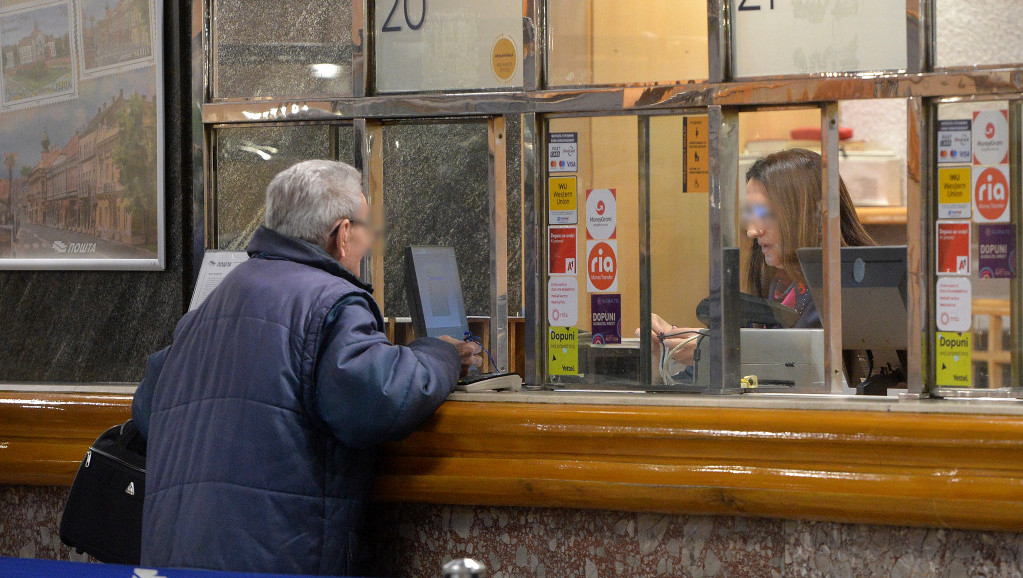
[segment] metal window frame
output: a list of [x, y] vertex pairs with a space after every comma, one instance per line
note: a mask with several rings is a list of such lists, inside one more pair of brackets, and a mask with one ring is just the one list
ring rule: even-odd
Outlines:
[[[244, 123], [344, 120], [354, 124], [360, 149], [355, 156], [371, 198], [380, 183], [372, 178], [382, 159], [374, 157], [374, 136], [384, 122], [486, 117], [492, 127], [499, 116], [522, 115], [523, 286], [526, 326], [539, 329], [526, 332], [526, 384], [532, 386], [543, 385], [544, 256], [542, 203], [545, 197], [545, 166], [540, 162], [545, 135], [545, 118], [550, 115], [602, 116], [616, 114], [690, 114], [693, 109], [705, 110], [711, 117], [711, 181], [710, 204], [711, 294], [720, 295], [738, 282], [722, 269], [721, 250], [735, 236], [721, 216], [729, 212], [735, 175], [719, 172], [730, 161], [727, 156], [738, 109], [759, 106], [819, 106], [825, 114], [822, 123], [833, 117], [837, 100], [893, 98], [907, 98], [910, 151], [907, 195], [909, 259], [909, 396], [926, 396], [934, 376], [926, 357], [933, 354], [934, 324], [928, 312], [933, 311], [932, 202], [927, 194], [936, 175], [933, 161], [934, 101], [950, 98], [1011, 97], [1023, 93], [1023, 64], [935, 70], [934, 0], [907, 0], [907, 71], [808, 75], [732, 80], [729, 0], [708, 0], [708, 81], [682, 84], [631, 83], [584, 87], [546, 88], [550, 38], [545, 1], [528, 0], [524, 3], [523, 90], [510, 91], [455, 91], [444, 93], [373, 95], [373, 32], [371, 28], [373, 1], [353, 0], [352, 96], [330, 98], [212, 99], [211, 88], [216, 66], [212, 0], [200, 0], [192, 5], [192, 22], [201, 24], [192, 37], [193, 123], [204, 128], [193, 132], [193, 161], [196, 165], [193, 201], [206, 218], [195, 222], [195, 230], [208, 241], [215, 228], [215, 174], [212, 170], [213, 126]], [[712, 376], [723, 392], [738, 375], [738, 336], [716, 324], [712, 329]], [[826, 324], [839, 313], [831, 300], [823, 311]], [[371, 258], [366, 274], [375, 278], [379, 263]], [[1020, 376], [1020, 356], [1017, 350], [1013, 375]], [[828, 182], [838, 174], [826, 163]], [[645, 265], [645, 287], [649, 287], [649, 262]], [[832, 202], [829, 183], [822, 200]], [[727, 327], [728, 307], [723, 307], [722, 322]], [[495, 230], [497, 213], [492, 210], [491, 231]], [[498, 306], [492, 294], [492, 315]], [[491, 182], [492, 197], [500, 192]]]

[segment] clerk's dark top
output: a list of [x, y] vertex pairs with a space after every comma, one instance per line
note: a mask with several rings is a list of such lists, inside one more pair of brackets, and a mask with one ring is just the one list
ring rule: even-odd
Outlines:
[[768, 299], [779, 303], [797, 311], [800, 314], [792, 328], [821, 328], [822, 325], [818, 311], [808, 288], [805, 284], [797, 282], [785, 282], [777, 276], [770, 285], [768, 293]]

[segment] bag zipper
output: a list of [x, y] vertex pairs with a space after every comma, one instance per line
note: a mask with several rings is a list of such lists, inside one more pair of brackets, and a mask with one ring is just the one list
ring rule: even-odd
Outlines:
[[[90, 448], [89, 453], [94, 452], [122, 465], [131, 469], [144, 475], [146, 469], [140, 468], [121, 459], [108, 453], [94, 448]], [[89, 455], [87, 453], [87, 460], [89, 459]]]

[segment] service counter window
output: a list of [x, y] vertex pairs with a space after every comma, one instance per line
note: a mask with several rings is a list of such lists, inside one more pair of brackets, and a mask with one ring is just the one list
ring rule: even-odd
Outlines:
[[[369, 270], [395, 342], [406, 342], [415, 335], [409, 319], [412, 312], [408, 299], [405, 253], [408, 246], [441, 246], [454, 248], [464, 307], [470, 320], [469, 327], [505, 369], [522, 372], [521, 363], [514, 361], [522, 356], [522, 282], [521, 121], [517, 116], [449, 120], [425, 123], [406, 122], [371, 125], [368, 132], [371, 143], [369, 194], [374, 219], [382, 225], [385, 237], [375, 253]], [[504, 231], [501, 240], [496, 231]]]
[[404, 255], [405, 247], [411, 245], [440, 245], [453, 247], [457, 258], [466, 311], [469, 316], [489, 316], [488, 153], [486, 121], [442, 124], [409, 124], [387, 125], [383, 127], [383, 219], [386, 241], [383, 257], [383, 310], [386, 316], [409, 317], [410, 311], [406, 298]]
[[210, 0], [212, 23], [212, 53], [213, 65], [212, 94], [215, 99], [334, 96], [352, 95], [352, 0], [297, 0], [283, 4], [266, 0]]
[[708, 36], [707, 3], [694, 0], [671, 1], [657, 0], [637, 4], [596, 0], [567, 0], [547, 3], [547, 22], [549, 33], [547, 86], [578, 86], [633, 83], [670, 83], [707, 80], [708, 76]]
[[[822, 107], [731, 111], [717, 128], [703, 112], [641, 116], [555, 117], [547, 120], [546, 284], [546, 383], [557, 389], [631, 389], [696, 393], [713, 392], [858, 393], [886, 394], [907, 386], [906, 176], [907, 101], [842, 102], [825, 107], [828, 123], [822, 123]], [[836, 320], [834, 334], [826, 333], [828, 283], [842, 296], [829, 306]], [[721, 227], [720, 263], [713, 264], [712, 227]], [[822, 157], [822, 126], [827, 126], [835, 149]], [[832, 234], [833, 266], [826, 266], [828, 228]], [[719, 181], [721, 201], [708, 197], [714, 177]], [[825, 197], [830, 169], [835, 170], [835, 192]], [[710, 151], [712, 131], [719, 131], [718, 151]], [[719, 175], [711, 174], [710, 158], [717, 155]], [[888, 214], [875, 222], [871, 208]]]
[[266, 188], [273, 176], [295, 163], [310, 159], [332, 159], [352, 163], [354, 154], [354, 134], [351, 125], [290, 123], [292, 124], [226, 125], [214, 127], [214, 152], [213, 193], [209, 203], [210, 215], [209, 248], [243, 252], [252, 234], [264, 221]]

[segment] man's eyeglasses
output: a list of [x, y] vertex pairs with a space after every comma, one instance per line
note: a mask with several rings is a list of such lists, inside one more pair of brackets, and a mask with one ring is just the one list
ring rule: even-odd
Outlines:
[[[348, 218], [347, 220], [353, 225], [366, 227], [373, 237], [374, 239], [378, 238], [382, 235], [382, 231], [378, 228], [372, 226], [366, 221], [356, 218]], [[328, 240], [336, 236], [344, 220], [341, 220], [332, 230], [328, 236]]]
[[761, 223], [773, 220], [773, 215], [771, 211], [767, 206], [760, 204], [747, 204], [742, 207], [741, 214], [744, 221], [748, 223], [753, 222], [759, 222]]

